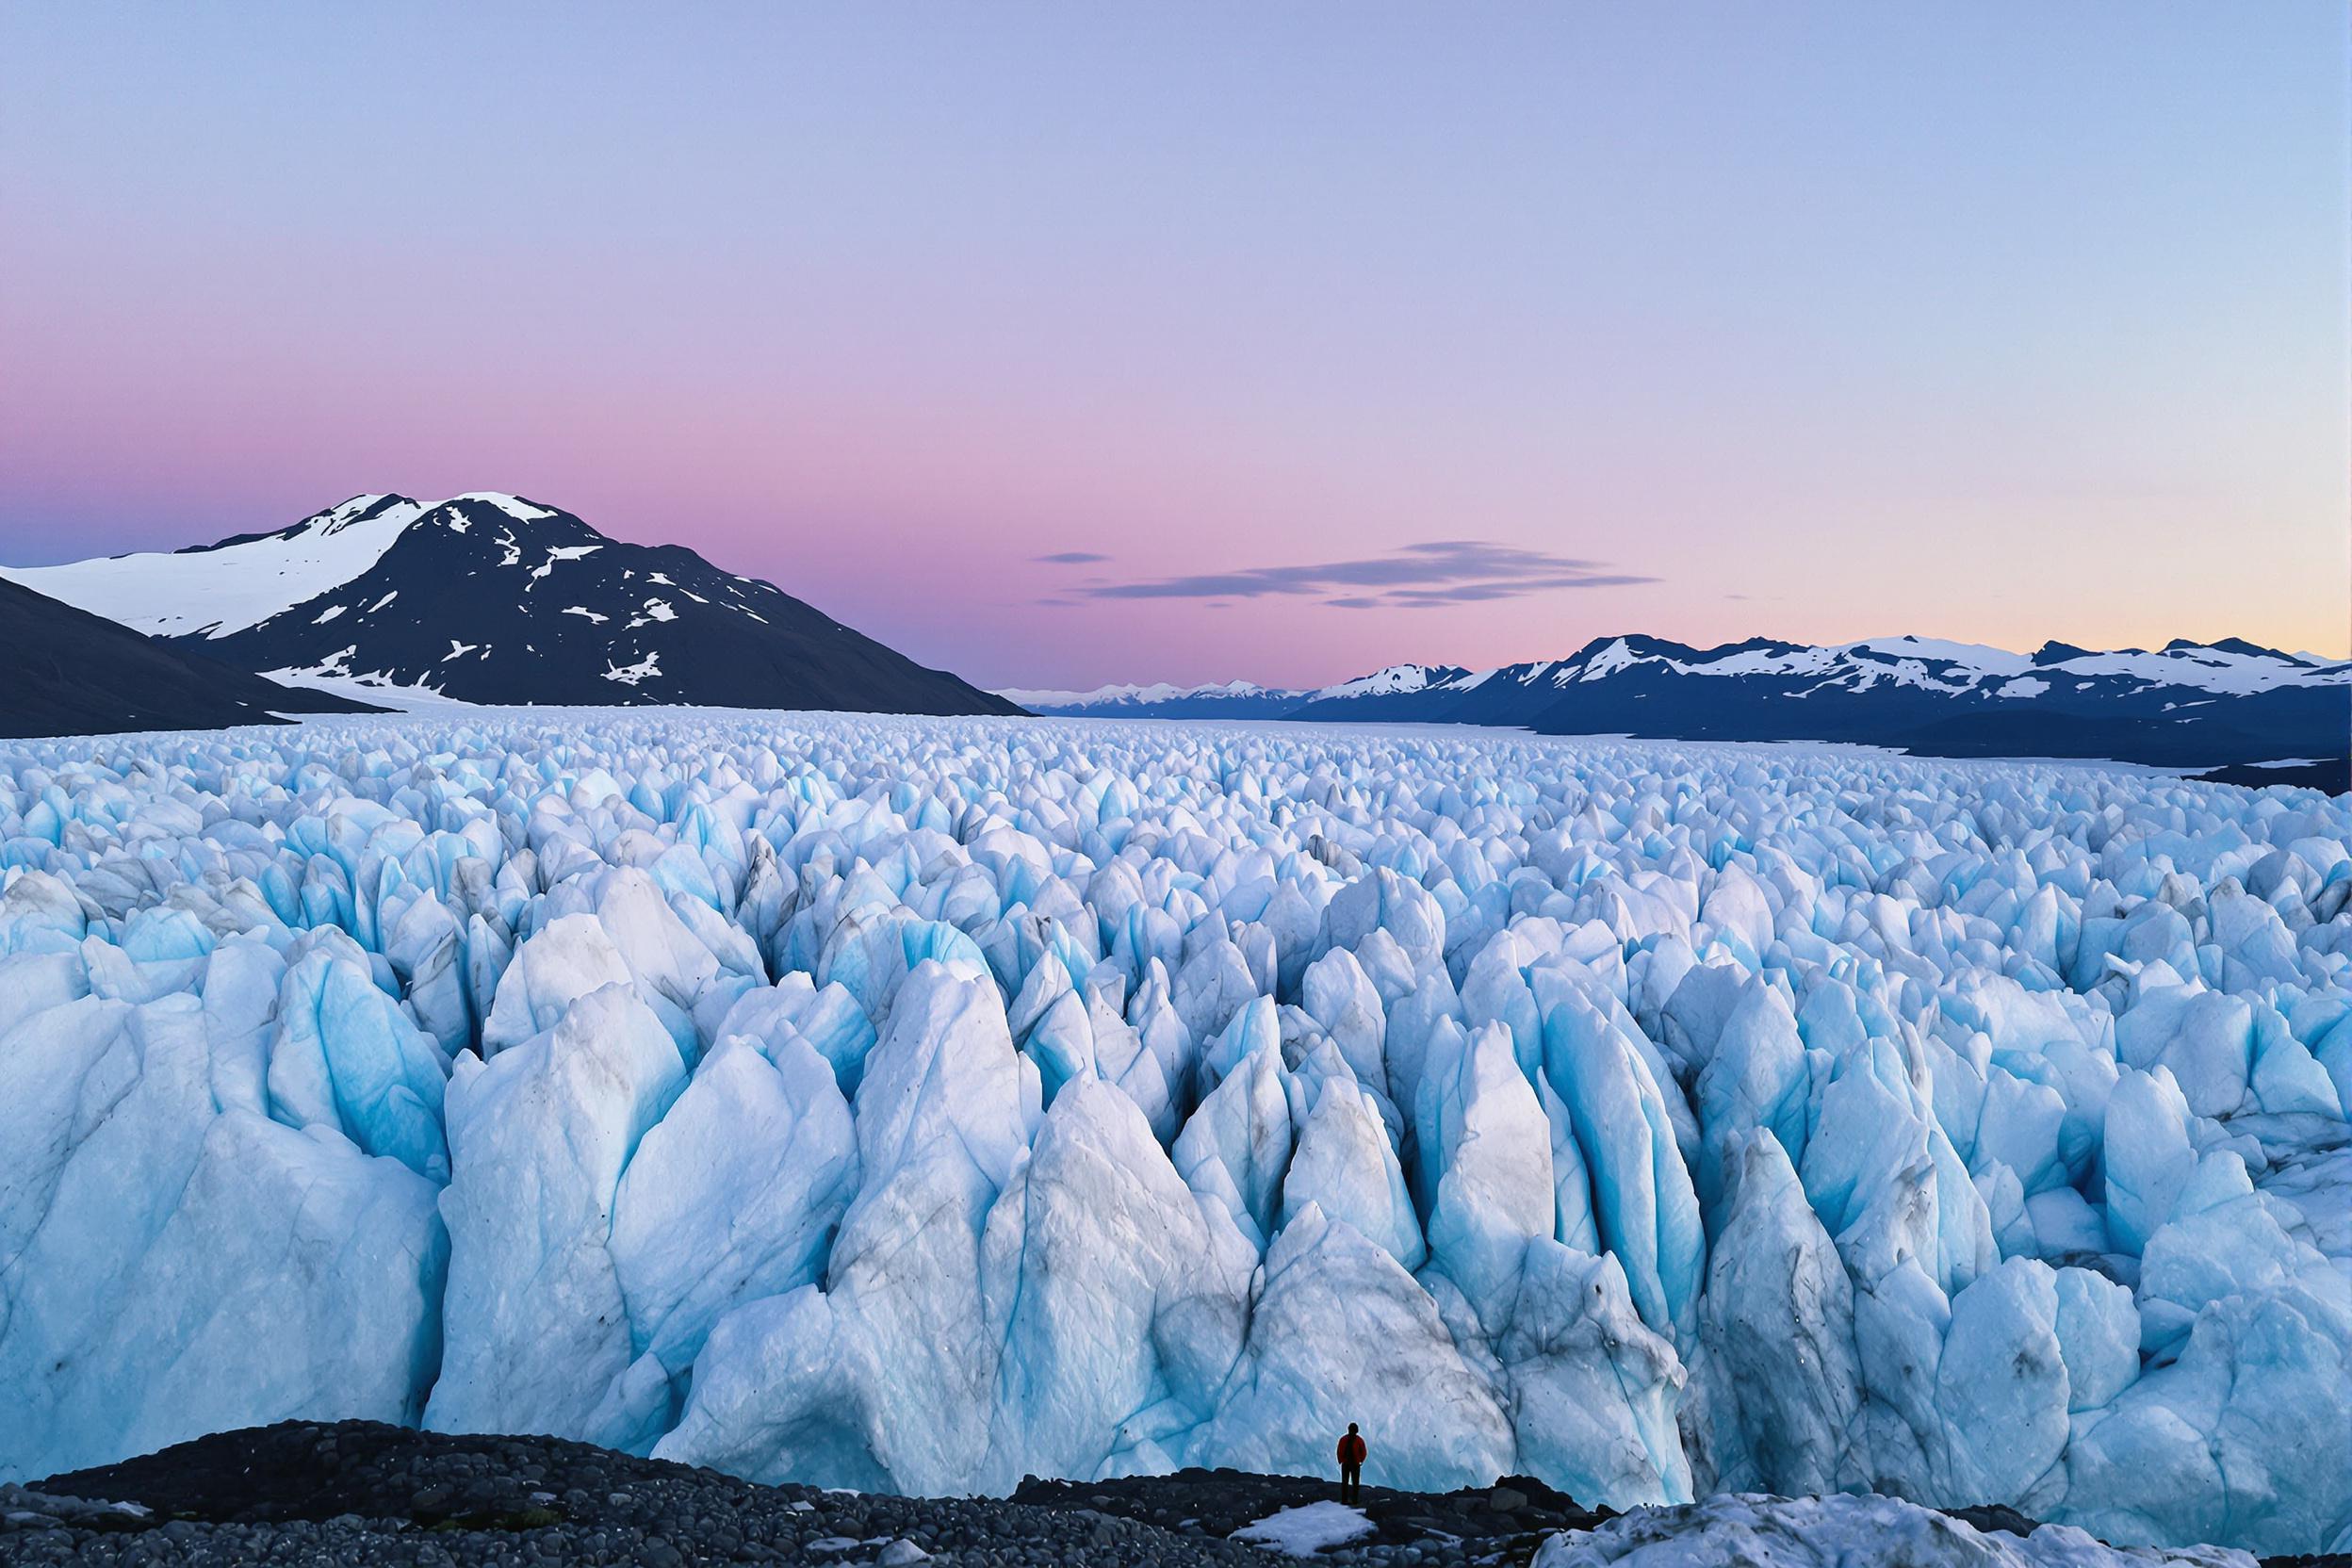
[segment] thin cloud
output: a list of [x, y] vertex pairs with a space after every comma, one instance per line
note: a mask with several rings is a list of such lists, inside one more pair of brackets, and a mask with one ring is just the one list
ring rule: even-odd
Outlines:
[[1649, 576], [1602, 570], [1609, 564], [1475, 539], [1413, 543], [1386, 556], [1287, 566], [1263, 567], [1102, 584], [1083, 590], [1089, 597], [1110, 599], [1182, 598], [1226, 599], [1283, 596], [1323, 596], [1325, 604], [1343, 609], [1427, 608], [1488, 601], [1558, 590], [1626, 586], [1658, 580]]
[[1056, 564], [1084, 564], [1108, 562], [1111, 558], [1107, 555], [1085, 551], [1066, 551], [1031, 558], [1036, 563]]
[[1590, 573], [1505, 581], [1490, 581], [1429, 588], [1399, 589], [1387, 596], [1387, 602], [1404, 608], [1429, 607], [1487, 601], [1560, 589], [1588, 589], [1636, 585], [1658, 580], [1643, 575]]

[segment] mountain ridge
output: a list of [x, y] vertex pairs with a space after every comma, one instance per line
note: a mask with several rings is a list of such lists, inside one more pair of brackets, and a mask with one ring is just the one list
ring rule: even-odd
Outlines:
[[603, 534], [574, 514], [514, 495], [479, 490], [430, 504], [392, 493], [364, 493], [280, 530], [232, 535], [206, 545], [1, 571], [0, 576], [151, 635], [279, 680], [433, 695], [477, 704], [673, 704], [932, 713], [1016, 713], [1020, 709], [945, 672], [924, 667], [763, 580], [724, 571], [684, 546], [629, 544]]
[[1050, 715], [1270, 718], [1300, 722], [1447, 723], [1513, 727], [1549, 734], [1623, 734], [1650, 739], [1848, 742], [1954, 757], [2055, 756], [2199, 769], [2317, 762], [2324, 782], [2341, 773], [2352, 735], [2352, 662], [2270, 648], [2239, 637], [2096, 651], [2051, 640], [2031, 653], [1910, 636], [1817, 645], [1757, 636], [1704, 648], [1638, 633], [1594, 638], [1565, 658], [1472, 670], [1456, 665], [1399, 664], [1323, 688], [1283, 689], [1236, 682], [1248, 694], [1226, 700], [1224, 688], [1119, 688], [1086, 693], [1023, 692], [1028, 708]]

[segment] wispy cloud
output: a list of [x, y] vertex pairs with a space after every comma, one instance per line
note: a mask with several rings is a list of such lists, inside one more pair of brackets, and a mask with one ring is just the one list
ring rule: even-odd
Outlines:
[[1086, 551], [1066, 551], [1031, 558], [1037, 563], [1055, 564], [1080, 564], [1102, 563], [1110, 560], [1110, 556]]
[[1385, 556], [1307, 564], [1249, 568], [1098, 585], [1080, 590], [1093, 598], [1254, 598], [1268, 596], [1327, 596], [1326, 604], [1346, 609], [1432, 608], [1494, 600], [1558, 590], [1614, 587], [1653, 582], [1651, 576], [1604, 570], [1609, 564], [1477, 540], [1414, 543]]

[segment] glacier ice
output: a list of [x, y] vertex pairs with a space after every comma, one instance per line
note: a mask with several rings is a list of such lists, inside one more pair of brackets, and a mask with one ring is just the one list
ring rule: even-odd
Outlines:
[[448, 1335], [441, 1373], [425, 1413], [427, 1424], [442, 1430], [482, 1432], [563, 1430], [617, 1446], [630, 1435], [629, 1417], [649, 1391], [621, 1385], [638, 1359], [615, 1246], [615, 1211], [624, 1170], [685, 1086], [685, 1065], [653, 1012], [626, 986], [593, 990], [568, 1006], [553, 1027], [489, 1059], [462, 1056], [446, 1094], [454, 1174], [440, 1201], [451, 1249], [444, 1320], [463, 1329]]
[[[2352, 1539], [2352, 801], [2087, 767], [1927, 762], [1822, 748], [1634, 745], [1525, 736], [641, 710], [321, 720], [293, 730], [21, 743], [0, 746], [0, 1479], [107, 1461], [206, 1430], [301, 1414], [553, 1432], [776, 1479], [919, 1492], [1006, 1491], [1025, 1473], [1098, 1477], [1201, 1463], [1319, 1472], [1347, 1421], [1365, 1427], [1380, 1480], [1441, 1489], [1526, 1471], [1592, 1502], [1673, 1508], [1716, 1494], [1885, 1492], [1928, 1504], [2002, 1503], [2120, 1542], [2313, 1551]], [[1707, 1527], [1769, 1537], [1787, 1506], [1723, 1496]]]
[[1857, 1563], [1903, 1564], [1907, 1568], [2255, 1568], [2256, 1560], [2242, 1550], [2194, 1547], [2180, 1552], [2113, 1548], [2075, 1526], [2044, 1526], [2022, 1537], [1996, 1528], [1983, 1529], [1904, 1500], [1881, 1496], [1782, 1497], [1769, 1494], [1727, 1494], [1685, 1506], [1635, 1511], [1588, 1532], [1562, 1532], [1550, 1538], [1532, 1559], [1535, 1568], [1839, 1568]]

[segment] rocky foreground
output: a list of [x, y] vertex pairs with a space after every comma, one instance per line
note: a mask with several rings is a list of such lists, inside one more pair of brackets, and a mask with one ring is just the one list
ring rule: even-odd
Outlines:
[[[1646, 1511], [1619, 1520], [1524, 1478], [1441, 1495], [1366, 1487], [1360, 1510], [1341, 1510], [1330, 1481], [1216, 1470], [1094, 1482], [1028, 1480], [1010, 1499], [907, 1497], [751, 1483], [716, 1472], [549, 1438], [438, 1434], [357, 1420], [336, 1424], [291, 1422], [206, 1437], [132, 1461], [0, 1490], [0, 1563], [220, 1564], [250, 1562], [449, 1565], [808, 1563], [842, 1568], [910, 1568], [914, 1564], [1257, 1565], [1299, 1555], [1385, 1568], [1551, 1563], [1862, 1562], [2084, 1564], [2121, 1558], [2080, 1556], [2080, 1532], [2035, 1524], [2002, 1509], [1939, 1514], [1878, 1498], [1868, 1504], [1907, 1515], [1900, 1527], [1939, 1549], [1922, 1556], [1917, 1540], [1890, 1541], [1887, 1555], [1854, 1557], [1851, 1524], [1821, 1531], [1819, 1554], [1753, 1510]], [[2240, 1553], [2197, 1552], [2178, 1561], [2251, 1565]], [[2341, 1558], [2271, 1559], [2271, 1564], [2352, 1566]], [[1674, 1539], [1674, 1514], [1695, 1518], [1688, 1543]], [[1699, 1537], [1731, 1521], [1722, 1550]]]

